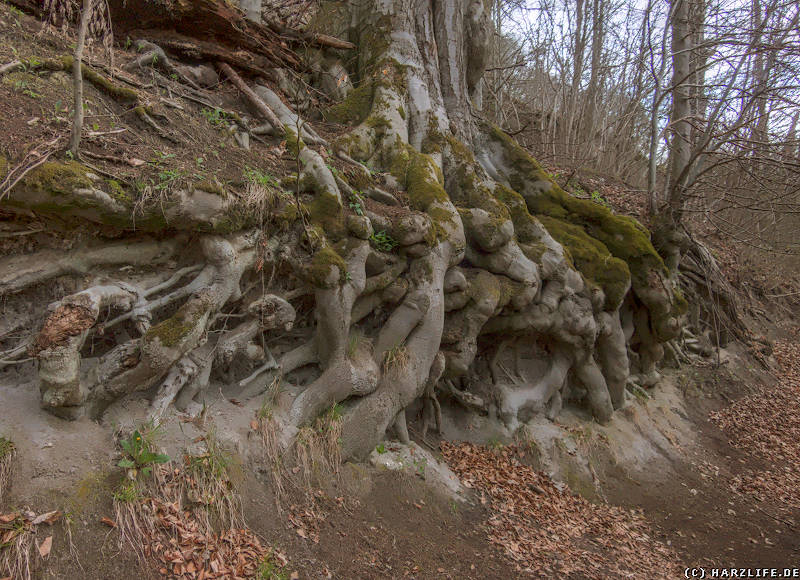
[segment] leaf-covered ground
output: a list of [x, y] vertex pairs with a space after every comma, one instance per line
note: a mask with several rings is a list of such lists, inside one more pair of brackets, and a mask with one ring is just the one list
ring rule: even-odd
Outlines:
[[469, 443], [454, 444], [443, 442], [441, 448], [444, 458], [465, 484], [477, 491], [492, 511], [488, 533], [490, 541], [500, 547], [517, 564], [519, 571], [541, 577], [597, 578], [620, 577], [653, 578], [676, 578], [683, 572], [677, 568], [678, 556], [658, 539], [641, 514], [612, 506], [595, 504], [570, 492], [568, 488], [560, 489], [549, 478], [521, 462], [524, 452], [515, 445], [495, 450]]
[[800, 344], [796, 341], [784, 341], [775, 343], [774, 354], [780, 366], [778, 380], [774, 386], [758, 388], [756, 392], [711, 415], [712, 420], [723, 430], [733, 446], [753, 455], [767, 463], [767, 469], [755, 471], [750, 470], [735, 478], [732, 485], [734, 491], [751, 495], [758, 501], [769, 501], [787, 511], [800, 509]]

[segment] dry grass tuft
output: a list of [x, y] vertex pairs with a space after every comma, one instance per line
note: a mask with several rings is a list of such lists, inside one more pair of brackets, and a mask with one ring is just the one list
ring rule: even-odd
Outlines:
[[410, 361], [408, 350], [404, 345], [399, 345], [390, 349], [384, 354], [383, 367], [383, 373], [390, 376], [397, 376], [405, 372], [408, 368]]
[[302, 428], [298, 433], [294, 447], [296, 462], [306, 489], [311, 490], [313, 482], [333, 477], [338, 477], [341, 460], [341, 451], [340, 444], [342, 429], [342, 408], [338, 405], [334, 405], [329, 411], [318, 417], [313, 426]]
[[222, 527], [233, 528], [243, 528], [245, 525], [240, 495], [236, 491], [231, 477], [235, 467], [232, 456], [222, 449], [213, 432], [209, 431], [205, 437], [207, 452], [198, 456], [187, 455], [185, 459], [186, 465], [186, 493], [190, 501], [201, 505], [206, 508], [197, 513], [202, 520], [207, 531], [213, 528], [209, 517], [214, 518]]
[[0, 501], [2, 501], [5, 491], [9, 487], [13, 461], [16, 454], [16, 449], [14, 443], [4, 437], [0, 437]]
[[33, 549], [35, 545], [35, 529], [30, 519], [16, 513], [5, 515], [0, 514], [0, 575], [22, 580], [31, 580], [34, 566], [33, 555]]
[[153, 534], [154, 530], [154, 525], [151, 511], [147, 505], [141, 483], [126, 478], [113, 494], [114, 518], [115, 526], [119, 533], [119, 547], [121, 551], [127, 547], [132, 550], [143, 565], [148, 554], [143, 538]]
[[274, 418], [274, 404], [280, 389], [282, 377], [278, 374], [273, 379], [266, 392], [261, 406], [257, 413], [257, 418], [252, 422], [251, 426], [259, 435], [264, 446], [265, 456], [270, 468], [270, 474], [275, 492], [276, 504], [279, 509], [285, 493], [284, 479], [285, 473], [284, 464], [278, 436], [279, 425]]

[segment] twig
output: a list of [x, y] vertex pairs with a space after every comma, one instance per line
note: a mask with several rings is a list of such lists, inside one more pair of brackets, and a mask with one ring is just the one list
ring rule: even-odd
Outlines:
[[43, 164], [56, 150], [61, 137], [55, 139], [45, 144], [45, 151], [41, 153], [34, 149], [27, 153], [21, 162], [10, 171], [0, 183], [0, 200], [2, 200], [16, 185], [24, 176], [37, 167]]
[[45, 228], [40, 228], [29, 230], [20, 231], [12, 232], [6, 232], [0, 233], [0, 238], [7, 238], [30, 235], [41, 232], [45, 230]]
[[229, 64], [219, 61], [217, 66], [245, 96], [247, 99], [270, 124], [274, 127], [276, 131], [283, 131], [283, 125], [276, 115], [266, 104], [244, 81], [233, 69]]
[[14, 72], [16, 70], [24, 67], [23, 63], [19, 60], [15, 60], [4, 65], [0, 66], [0, 76], [10, 72]]

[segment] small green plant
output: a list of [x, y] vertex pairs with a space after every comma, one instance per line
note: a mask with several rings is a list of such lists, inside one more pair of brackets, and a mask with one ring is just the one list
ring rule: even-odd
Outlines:
[[227, 121], [229, 116], [226, 112], [219, 108], [210, 109], [205, 108], [200, 111], [206, 119], [207, 119], [209, 123], [216, 127], [220, 127], [224, 125]]
[[382, 454], [386, 453], [385, 443], [381, 443], [376, 446], [376, 452], [377, 450], [378, 454]]
[[140, 471], [143, 475], [148, 476], [151, 472], [153, 465], [167, 463], [171, 458], [165, 454], [160, 454], [156, 453], [151, 450], [151, 442], [141, 434], [139, 430], [135, 430], [128, 439], [123, 439], [119, 442], [125, 453], [123, 458], [118, 461], [118, 466], [132, 471], [134, 476]]
[[175, 157], [175, 154], [169, 153], [165, 153], [159, 150], [154, 150], [155, 157], [147, 162], [154, 167], [159, 167], [166, 161]]
[[326, 166], [331, 173], [334, 177], [338, 175], [338, 171], [335, 167], [328, 163]]
[[364, 212], [363, 208], [359, 200], [355, 197], [351, 197], [349, 202], [349, 206], [351, 210], [359, 216], [363, 216]]
[[505, 446], [504, 445], [498, 438], [495, 437], [491, 438], [487, 441], [487, 446], [494, 450], [498, 450], [503, 448]]
[[163, 170], [158, 173], [158, 177], [159, 181], [154, 187], [155, 190], [162, 191], [167, 189], [176, 181], [182, 177], [182, 175], [179, 171], [175, 170]]
[[122, 481], [113, 494], [114, 501], [127, 504], [132, 503], [138, 500], [142, 497], [138, 486], [135, 481], [126, 478]]
[[12, 441], [9, 440], [4, 437], [0, 436], [0, 460], [11, 454], [15, 451], [15, 447]]
[[23, 70], [31, 70], [40, 66], [44, 63], [35, 57], [31, 57], [22, 60]]
[[280, 188], [280, 184], [276, 178], [268, 172], [246, 166], [243, 172], [243, 176], [246, 181], [268, 188]]
[[610, 208], [610, 205], [606, 199], [596, 190], [591, 193], [591, 200], [594, 202], [604, 206]]
[[399, 243], [389, 234], [382, 230], [378, 232], [374, 233], [370, 236], [370, 241], [376, 249], [386, 252], [392, 251]]
[[22, 27], [19, 19], [23, 17], [24, 13], [17, 8], [7, 4], [7, 6], [11, 14], [15, 21], [15, 27]]
[[260, 580], [288, 580], [288, 576], [283, 566], [275, 561], [272, 551], [271, 551], [262, 558], [256, 571], [257, 577]]
[[448, 503], [449, 503], [449, 507], [450, 511], [453, 515], [457, 515], [459, 511], [458, 505], [455, 500], [451, 499], [450, 499]]

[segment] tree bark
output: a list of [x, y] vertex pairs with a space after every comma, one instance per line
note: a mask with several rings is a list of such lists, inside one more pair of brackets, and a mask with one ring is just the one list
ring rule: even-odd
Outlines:
[[93, 0], [83, 0], [83, 6], [78, 31], [74, 56], [73, 71], [74, 114], [69, 146], [69, 150], [75, 159], [78, 156], [84, 117], [83, 102], [83, 93], [82, 60], [87, 32], [92, 10]]

